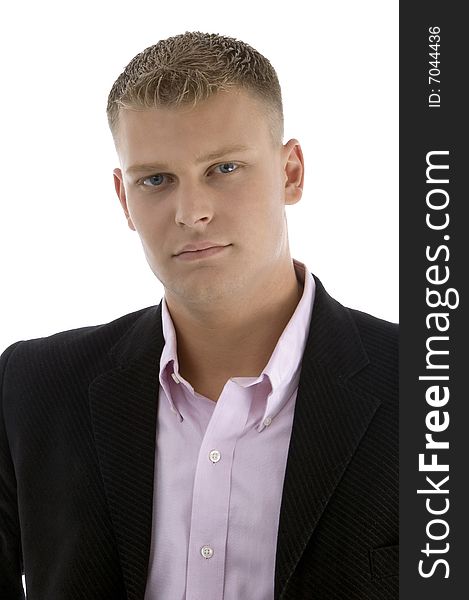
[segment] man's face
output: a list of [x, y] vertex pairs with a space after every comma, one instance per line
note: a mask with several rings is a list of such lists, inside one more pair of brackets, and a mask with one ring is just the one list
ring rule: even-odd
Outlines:
[[[166, 294], [183, 303], [202, 303], [242, 296], [246, 286], [262, 287], [264, 281], [290, 259], [284, 206], [300, 200], [303, 181], [303, 166], [301, 149], [296, 139], [275, 147], [268, 128], [268, 120], [262, 112], [262, 104], [243, 90], [236, 90], [218, 93], [195, 107], [155, 108], [144, 110], [121, 110], [119, 117], [119, 142], [118, 151], [121, 169], [114, 169], [115, 187], [130, 227], [138, 232], [148, 262], [153, 272], [165, 287]], [[226, 247], [213, 255], [183, 255], [177, 256], [185, 245], [206, 241]], [[147, 169], [135, 165], [151, 164]]]

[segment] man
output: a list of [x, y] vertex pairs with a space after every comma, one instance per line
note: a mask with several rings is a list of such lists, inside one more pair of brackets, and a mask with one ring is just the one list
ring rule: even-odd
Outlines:
[[285, 205], [300, 201], [305, 164], [298, 139], [282, 144], [283, 126], [280, 87], [271, 63], [245, 43], [218, 35], [189, 32], [162, 41], [136, 56], [116, 81], [109, 95], [108, 117], [120, 164], [114, 171], [115, 188], [129, 226], [139, 235], [148, 264], [166, 291], [160, 303], [104, 324], [12, 344], [2, 356], [0, 587], [2, 599], [22, 598], [21, 571], [31, 598], [163, 600], [397, 599], [397, 326], [338, 304], [301, 262], [290, 257]]

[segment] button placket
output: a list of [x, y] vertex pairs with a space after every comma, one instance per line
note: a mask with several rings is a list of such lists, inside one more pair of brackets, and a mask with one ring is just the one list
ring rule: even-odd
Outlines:
[[[189, 553], [186, 576], [186, 592], [188, 599], [201, 586], [207, 587], [207, 577], [210, 573], [210, 597], [223, 597], [224, 571], [230, 502], [231, 474], [234, 450], [237, 441], [244, 429], [249, 413], [251, 402], [250, 391], [239, 387], [236, 383], [229, 381], [222, 393], [204, 435], [200, 449], [193, 487], [193, 498], [189, 544]], [[230, 392], [235, 389], [236, 397]], [[229, 402], [235, 397], [236, 407], [234, 402]], [[221, 450], [218, 444], [222, 439]]]

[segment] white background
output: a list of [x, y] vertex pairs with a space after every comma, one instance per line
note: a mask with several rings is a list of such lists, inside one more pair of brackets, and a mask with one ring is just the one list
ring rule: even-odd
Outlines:
[[1, 274], [0, 351], [16, 340], [48, 335], [61, 330], [107, 322], [126, 313], [160, 302], [164, 290], [148, 266], [137, 234], [128, 228], [113, 185], [112, 168], [119, 166], [106, 118], [107, 96], [114, 81], [136, 53], [164, 38], [191, 30], [229, 35], [249, 43], [271, 60], [282, 86], [285, 117], [285, 142], [294, 137], [301, 141], [306, 171], [303, 199], [296, 205], [287, 207], [291, 253], [321, 279], [329, 293], [344, 304], [392, 321], [398, 321], [398, 1], [279, 2], [234, 1], [152, 2], [143, 0], [102, 2], [83, 0], [79, 3], [53, 1], [10, 3], [0, 14], [1, 74]]

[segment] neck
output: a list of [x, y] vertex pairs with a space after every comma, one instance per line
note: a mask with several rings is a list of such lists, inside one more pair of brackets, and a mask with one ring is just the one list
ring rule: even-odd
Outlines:
[[267, 363], [280, 337], [296, 308], [303, 292], [303, 287], [297, 280], [293, 264], [290, 259], [288, 268], [271, 275], [247, 291], [242, 298], [237, 298], [203, 307], [188, 306], [175, 302], [172, 296], [166, 296], [166, 302], [176, 331], [178, 359], [181, 374], [195, 389], [197, 384], [201, 387], [211, 382], [212, 388], [222, 388], [229, 377], [258, 376]]

